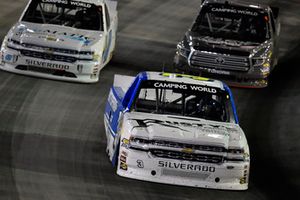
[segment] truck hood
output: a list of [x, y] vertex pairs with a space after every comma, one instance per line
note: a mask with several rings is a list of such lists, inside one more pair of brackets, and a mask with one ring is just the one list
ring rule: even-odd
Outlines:
[[24, 22], [19, 22], [11, 29], [8, 38], [22, 44], [22, 43], [40, 46], [54, 48], [70, 49], [80, 51], [91, 51], [93, 46], [101, 40], [103, 36], [103, 32], [97, 31], [90, 31], [78, 29], [62, 26], [47, 24], [39, 24]]
[[206, 51], [214, 52], [223, 54], [227, 54], [241, 56], [247, 56], [247, 57], [254, 53], [255, 53], [261, 49], [262, 49], [266, 48], [268, 41], [261, 43], [257, 43], [249, 41], [229, 40], [228, 40], [221, 38], [216, 38], [208, 36], [201, 36], [192, 32], [190, 32], [186, 34], [189, 41], [188, 41], [195, 50]]
[[238, 147], [243, 146], [240, 140], [244, 137], [244, 133], [238, 125], [229, 123], [222, 123], [211, 121], [193, 118], [188, 118], [179, 116], [161, 115], [145, 113], [132, 112], [125, 114], [124, 119], [124, 123], [128, 126], [126, 129], [131, 131], [131, 136], [138, 137], [150, 140], [158, 140], [174, 142], [178, 142], [190, 144], [218, 146], [226, 148], [231, 147]]

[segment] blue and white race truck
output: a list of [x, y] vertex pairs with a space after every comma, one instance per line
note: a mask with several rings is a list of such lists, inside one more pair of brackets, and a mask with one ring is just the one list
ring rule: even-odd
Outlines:
[[151, 72], [143, 72], [134, 77], [115, 75], [114, 84], [110, 91], [105, 110], [104, 118], [107, 140], [107, 152], [112, 163], [116, 166], [118, 175], [130, 178], [155, 182], [199, 187], [234, 190], [244, 190], [248, 188], [248, 184], [250, 161], [249, 149], [245, 135], [240, 127], [232, 94], [228, 86], [219, 81], [195, 76], [169, 73]]

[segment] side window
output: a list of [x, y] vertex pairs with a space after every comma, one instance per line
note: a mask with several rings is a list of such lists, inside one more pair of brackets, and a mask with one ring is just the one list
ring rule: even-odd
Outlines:
[[107, 26], [107, 30], [109, 30], [110, 26], [110, 18], [108, 9], [106, 3], [105, 6], [105, 13]]
[[272, 30], [275, 34], [276, 29], [275, 26], [276, 28], [274, 19], [273, 15], [273, 14], [274, 13], [270, 12], [270, 16], [271, 20], [270, 18], [271, 22]]

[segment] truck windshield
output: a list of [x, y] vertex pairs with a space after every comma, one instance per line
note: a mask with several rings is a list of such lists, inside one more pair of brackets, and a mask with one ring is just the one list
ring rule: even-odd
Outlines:
[[222, 122], [229, 122], [231, 113], [229, 95], [226, 95], [225, 91], [215, 88], [206, 86], [185, 84], [186, 83], [179, 83], [149, 80], [143, 82], [132, 108], [135, 112], [144, 112], [151, 113], [193, 117]]
[[204, 5], [202, 9], [192, 28], [192, 32], [196, 32], [202, 36], [209, 36], [219, 38], [249, 42], [261, 43], [268, 39], [269, 39], [269, 28], [268, 24], [269, 18], [265, 11], [258, 9], [241, 7], [237, 6], [214, 4], [207, 4], [209, 5]]
[[96, 6], [96, 5], [78, 1], [66, 0], [33, 0], [26, 11], [22, 21], [45, 24], [50, 24], [66, 26], [81, 29], [88, 30], [103, 31], [103, 23], [102, 6]]

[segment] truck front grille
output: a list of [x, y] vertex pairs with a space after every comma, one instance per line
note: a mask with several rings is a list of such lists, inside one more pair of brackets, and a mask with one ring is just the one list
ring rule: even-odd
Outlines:
[[171, 159], [184, 160], [197, 162], [201, 162], [217, 164], [222, 163], [224, 159], [223, 156], [213, 155], [204, 154], [188, 153], [177, 151], [173, 151], [157, 149], [151, 149], [150, 151], [153, 156], [157, 157]]
[[236, 56], [226, 55], [208, 52], [202, 51], [194, 51], [191, 56], [190, 59], [190, 63], [192, 67], [198, 67], [214, 69], [219, 70], [238, 71], [242, 72], [246, 72], [249, 70], [250, 66], [250, 61], [248, 57], [240, 56]]
[[[131, 138], [130, 143], [130, 148], [136, 150], [146, 151], [151, 153], [152, 155], [156, 157], [174, 159], [191, 161], [198, 162], [214, 163], [216, 164], [220, 163], [224, 161], [224, 155], [227, 151], [225, 147], [219, 146], [205, 145], [195, 144], [191, 144], [178, 142], [161, 140], [147, 140], [140, 138]], [[214, 154], [210, 153], [208, 152], [213, 152]]]
[[220, 152], [226, 152], [226, 149], [223, 147], [216, 146], [202, 145], [189, 144], [176, 142], [167, 141], [159, 140], [154, 140], [149, 143], [156, 146], [168, 147], [173, 148], [179, 148], [184, 149], [189, 148], [195, 150], [203, 151]]
[[26, 50], [21, 50], [21, 54], [24, 56], [38, 58], [47, 60], [51, 60], [55, 61], [64, 62], [73, 63], [77, 61], [77, 58], [69, 56], [55, 55], [57, 54], [46, 53], [34, 51]]

